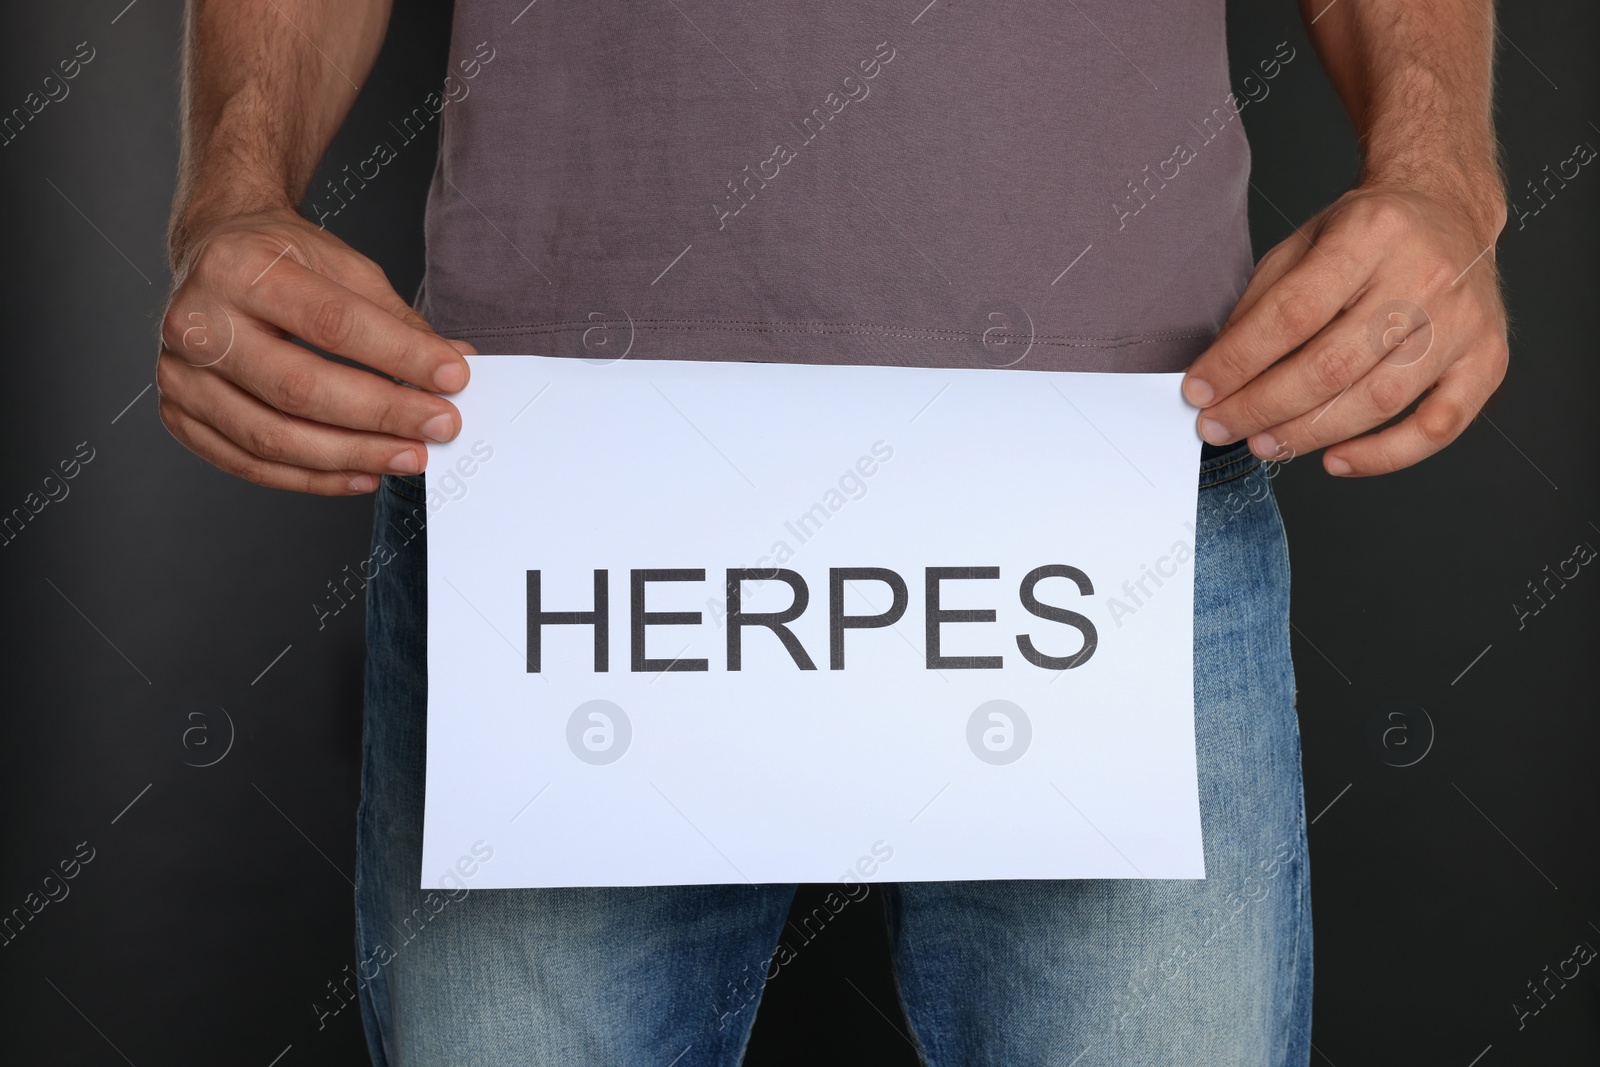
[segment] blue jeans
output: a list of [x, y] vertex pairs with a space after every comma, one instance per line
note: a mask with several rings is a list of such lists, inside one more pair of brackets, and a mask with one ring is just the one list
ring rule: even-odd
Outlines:
[[[1290, 648], [1287, 545], [1269, 477], [1243, 445], [1202, 454], [1196, 536], [1194, 666], [1199, 787], [1207, 878], [1199, 881], [1100, 880], [858, 884], [827, 898], [835, 912], [875, 892], [883, 904], [902, 1004], [925, 1062], [936, 1067], [987, 1064], [1304, 1067], [1310, 1055], [1311, 938], [1306, 830]], [[706, 1067], [740, 1062], [763, 986], [801, 942], [786, 926], [794, 885], [494, 890], [420, 889], [427, 678], [423, 480], [390, 476], [378, 493], [374, 538], [394, 554], [368, 586], [368, 655], [357, 885], [358, 959], [350, 980], [357, 987], [373, 1062], [381, 1067], [536, 1064]]]

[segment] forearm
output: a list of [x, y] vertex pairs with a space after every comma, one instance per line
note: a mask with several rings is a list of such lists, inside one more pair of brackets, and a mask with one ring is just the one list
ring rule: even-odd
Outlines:
[[1362, 184], [1422, 190], [1463, 206], [1484, 240], [1492, 240], [1505, 223], [1506, 207], [1492, 116], [1492, 71], [1495, 33], [1491, 0], [1299, 0], [1312, 42], [1360, 137], [1364, 154]]
[[175, 266], [182, 262], [198, 229], [207, 221], [228, 215], [298, 205], [322, 155], [371, 70], [387, 25], [391, 0], [190, 0], [187, 11], [179, 180], [169, 231], [169, 253]]

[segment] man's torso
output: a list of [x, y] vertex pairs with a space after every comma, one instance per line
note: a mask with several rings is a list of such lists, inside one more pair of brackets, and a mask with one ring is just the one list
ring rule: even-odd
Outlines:
[[1101, 371], [1179, 371], [1206, 346], [1243, 288], [1252, 266], [1245, 213], [1249, 150], [1229, 88], [1222, 0], [1190, 0], [1164, 5], [1096, 0], [979, 4], [733, 3], [723, 0], [540, 2], [518, 12], [483, 0], [458, 0], [438, 168], [428, 202], [428, 268], [420, 308], [438, 330], [488, 351], [596, 357], [687, 358]]

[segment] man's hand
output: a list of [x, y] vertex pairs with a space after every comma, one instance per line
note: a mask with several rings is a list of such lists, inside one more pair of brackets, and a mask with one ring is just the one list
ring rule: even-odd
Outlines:
[[[1364, 149], [1363, 181], [1263, 258], [1220, 335], [1190, 368], [1183, 394], [1201, 410], [1197, 427], [1206, 441], [1221, 444], [1248, 438], [1254, 453], [1280, 461], [1325, 446], [1324, 468], [1335, 475], [1380, 475], [1412, 464], [1447, 445], [1465, 428], [1505, 376], [1508, 356], [1505, 321], [1492, 248], [1507, 218], [1491, 118], [1491, 80], [1494, 34], [1492, 0], [1300, 0], [1302, 16], [1324, 69], [1346, 108]], [[1357, 436], [1393, 418], [1425, 392], [1414, 413], [1377, 434]]]
[[[460, 431], [460, 417], [453, 405], [428, 391], [454, 393], [466, 385], [468, 345], [439, 338], [392, 288], [377, 265], [287, 208], [233, 216], [195, 236], [178, 270], [178, 282], [164, 318], [157, 372], [162, 423], [186, 446], [221, 469], [261, 485], [327, 495], [371, 492], [382, 473], [415, 474], [426, 466], [426, 441], [447, 442]], [[330, 361], [289, 340], [291, 335], [416, 387]]]
[[[1351, 191], [1264, 257], [1218, 338], [1191, 366], [1183, 386], [1185, 397], [1200, 408], [1200, 435], [1216, 445], [1248, 438], [1252, 451], [1263, 458], [1281, 460], [1329, 445], [1323, 467], [1334, 475], [1378, 475], [1408, 466], [1444, 447], [1462, 432], [1505, 376], [1508, 359], [1505, 319], [1491, 249], [1505, 215], [1476, 226], [1463, 206], [1417, 190], [1377, 187]], [[1426, 391], [1427, 395], [1408, 417], [1376, 434], [1357, 437], [1394, 417]]]
[[[374, 490], [380, 473], [416, 474], [426, 465], [426, 441], [450, 441], [461, 429], [456, 407], [430, 392], [453, 393], [466, 385], [468, 344], [442, 339], [396, 294], [377, 265], [301, 217], [295, 208], [377, 55], [389, 16], [390, 0], [190, 0], [186, 6], [184, 117], [178, 188], [168, 238], [175, 288], [163, 322], [157, 372], [162, 422], [183, 444], [218, 467], [259, 484], [327, 495], [346, 495]], [[371, 368], [375, 374], [327, 359], [291, 341], [292, 337]]]

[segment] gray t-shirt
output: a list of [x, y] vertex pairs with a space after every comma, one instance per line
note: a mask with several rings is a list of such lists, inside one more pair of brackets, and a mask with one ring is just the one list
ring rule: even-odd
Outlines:
[[1249, 150], [1228, 79], [1223, 0], [1026, 0], [1005, 4], [950, 0], [867, 3], [860, 0], [534, 0], [456, 0], [451, 76], [416, 121], [438, 115], [442, 150], [427, 209], [427, 272], [418, 308], [442, 332], [494, 353], [1139, 372], [1181, 370], [1206, 346], [1242, 290], [1252, 266], [1246, 221]]

